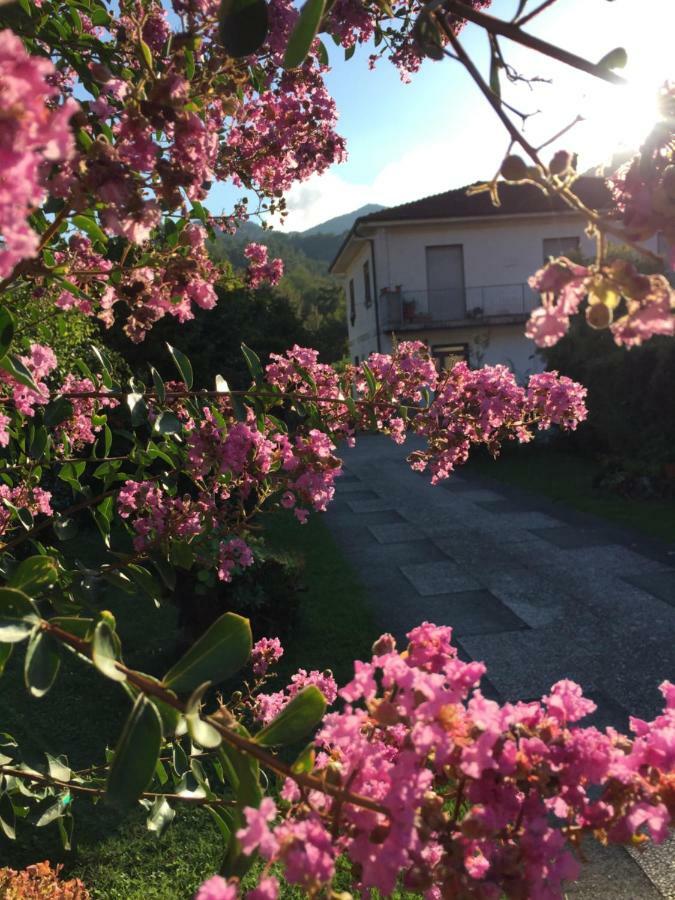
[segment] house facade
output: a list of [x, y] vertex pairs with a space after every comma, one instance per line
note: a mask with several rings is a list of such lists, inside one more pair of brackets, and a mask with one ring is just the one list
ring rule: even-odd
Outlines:
[[[524, 337], [524, 326], [531, 310], [539, 304], [539, 296], [528, 287], [528, 279], [551, 256], [566, 255], [592, 257], [596, 246], [585, 233], [586, 221], [557, 198], [546, 197], [535, 185], [500, 185], [501, 206], [494, 208], [486, 192], [468, 196], [465, 187], [374, 213], [355, 221], [329, 270], [342, 279], [346, 291], [350, 354], [355, 362], [375, 351], [390, 352], [393, 339], [426, 341], [441, 368], [453, 363], [459, 357], [474, 365], [506, 363], [521, 377], [544, 368], [532, 342]], [[610, 201], [603, 179], [582, 176], [575, 183], [575, 190], [590, 207], [604, 208]]]

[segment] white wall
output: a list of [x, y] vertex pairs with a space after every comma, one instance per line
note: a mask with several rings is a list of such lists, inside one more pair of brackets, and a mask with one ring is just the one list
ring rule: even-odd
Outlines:
[[594, 243], [585, 234], [585, 222], [579, 215], [563, 213], [555, 216], [530, 217], [456, 223], [389, 226], [378, 230], [376, 238], [376, 252], [379, 288], [400, 286], [409, 291], [426, 291], [426, 246], [460, 243], [463, 247], [465, 280], [470, 302], [472, 287], [522, 284], [544, 264], [543, 239], [548, 238], [578, 236], [583, 255], [594, 254]]
[[[342, 279], [346, 298], [350, 355], [353, 362], [356, 355], [361, 360], [377, 350], [377, 333], [375, 308], [376, 296], [372, 269], [371, 250], [369, 242], [365, 241], [350, 263], [347, 275]], [[365, 304], [365, 289], [363, 267], [366, 261], [370, 262], [371, 295], [372, 303], [368, 308]], [[350, 279], [354, 280], [356, 317], [353, 327], [349, 318], [350, 314], [349, 283]], [[381, 287], [378, 270], [378, 293]]]

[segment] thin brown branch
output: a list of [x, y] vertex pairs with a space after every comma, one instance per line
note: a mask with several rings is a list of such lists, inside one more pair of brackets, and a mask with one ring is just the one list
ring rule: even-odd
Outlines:
[[554, 4], [558, 0], [543, 0], [543, 2], [528, 13], [519, 18], [514, 24], [521, 27], [544, 11], [547, 8]]
[[502, 36], [542, 54], [605, 81], [618, 85], [627, 83], [624, 79], [611, 70], [593, 63], [566, 50], [525, 32], [516, 24], [504, 21], [474, 9], [457, 0], [439, 0], [439, 4], [431, 7], [432, 11], [440, 12], [441, 9], [480, 26], [490, 34]]
[[[294, 780], [299, 786], [318, 791], [340, 799], [344, 803], [348, 803], [389, 817], [388, 809], [370, 798], [350, 792], [315, 775], [294, 772], [292, 767], [258, 745], [254, 740], [244, 737], [226, 726], [216, 716], [203, 716], [204, 721], [217, 730], [225, 742], [236, 749], [256, 759], [264, 766], [282, 776]], [[126, 675], [127, 680], [147, 696], [155, 697], [185, 715], [185, 704], [160, 683], [154, 682], [116, 660], [115, 667]], [[91, 645], [74, 635], [43, 619], [41, 628], [91, 661]]]
[[507, 115], [500, 100], [485, 81], [473, 61], [466, 52], [460, 43], [442, 11], [438, 10], [436, 14], [436, 18], [447, 37], [455, 53], [498, 116], [507, 130], [513, 142], [519, 144], [532, 159], [539, 165], [544, 168], [536, 150], [522, 134]]
[[[23, 780], [96, 796], [103, 796], [106, 788], [92, 787], [78, 784], [53, 778], [34, 771], [23, 770], [0, 764], [0, 775], [19, 778]], [[187, 796], [179, 794], [160, 792], [146, 791], [141, 794], [141, 798], [152, 799], [163, 798], [169, 800], [198, 806], [209, 805], [232, 806], [236, 805], [235, 801], [202, 797]]]

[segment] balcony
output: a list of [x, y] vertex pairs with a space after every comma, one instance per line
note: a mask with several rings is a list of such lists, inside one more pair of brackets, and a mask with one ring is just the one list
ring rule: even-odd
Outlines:
[[507, 324], [523, 321], [540, 302], [538, 294], [525, 283], [483, 286], [425, 291], [418, 291], [399, 288], [394, 290], [384, 289], [381, 293], [379, 301], [382, 326], [384, 330], [402, 331], [429, 328], [456, 327], [461, 325], [490, 324]]

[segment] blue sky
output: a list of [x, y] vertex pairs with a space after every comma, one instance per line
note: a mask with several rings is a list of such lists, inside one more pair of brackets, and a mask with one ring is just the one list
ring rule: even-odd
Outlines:
[[[343, 61], [343, 52], [327, 39], [332, 70], [326, 80], [340, 113], [339, 131], [347, 140], [349, 161], [302, 185], [293, 186], [287, 197], [289, 216], [285, 228], [301, 230], [370, 202], [392, 205], [492, 177], [508, 144], [505, 131], [459, 64], [453, 61], [426, 62], [409, 84], [402, 83], [396, 69], [383, 59], [372, 72], [368, 68], [369, 47], [360, 47], [349, 62]], [[544, 111], [528, 120], [526, 133], [535, 144], [548, 138], [580, 113], [588, 117], [557, 145], [578, 151], [582, 169], [606, 161], [615, 147], [637, 147], [653, 118], [655, 91], [666, 78], [675, 78], [675, 68], [672, 64], [672, 36], [675, 31], [675, 0], [560, 0], [528, 26], [533, 33], [596, 61], [614, 47], [625, 46], [630, 60], [624, 73], [631, 85], [626, 89], [612, 87], [510, 43], [502, 43], [508, 60], [523, 74], [552, 78], [552, 84], [509, 87], [507, 99], [526, 112]], [[462, 43], [484, 67], [487, 62], [487, 40], [482, 30], [469, 24], [461, 34]], [[229, 185], [216, 188], [209, 203], [213, 213], [230, 205], [242, 193]], [[511, 18], [517, 5], [516, 0], [494, 0], [490, 12], [502, 18]]]

